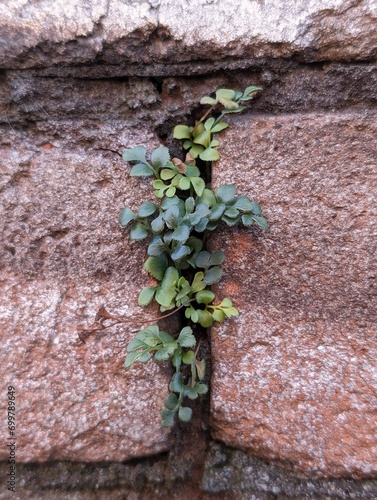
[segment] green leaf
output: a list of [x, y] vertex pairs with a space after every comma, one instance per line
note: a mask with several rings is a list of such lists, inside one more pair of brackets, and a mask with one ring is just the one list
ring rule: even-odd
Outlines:
[[198, 167], [193, 165], [187, 165], [186, 168], [186, 175], [189, 177], [200, 177], [201, 175], [201, 173]]
[[263, 229], [266, 230], [268, 230], [268, 224], [265, 218], [264, 217], [256, 216], [257, 215], [253, 216], [254, 221]]
[[208, 305], [209, 304], [214, 300], [215, 296], [215, 295], [212, 291], [208, 290], [203, 290], [196, 293], [195, 299], [198, 304], [204, 304]]
[[193, 334], [192, 335], [192, 331], [191, 327], [184, 327], [181, 331], [177, 340], [179, 344], [183, 347], [194, 347], [196, 344], [196, 340]]
[[215, 118], [211, 117], [204, 122], [204, 127], [206, 131], [211, 132], [212, 127], [215, 121]]
[[239, 105], [239, 104], [229, 99], [225, 98], [221, 98], [220, 100], [219, 98], [220, 103], [228, 110], [238, 110], [240, 106]]
[[170, 169], [166, 168], [162, 170], [160, 174], [161, 179], [165, 180], [169, 180], [173, 178], [176, 174], [177, 172]]
[[[191, 387], [191, 378], [190, 380], [190, 385], [186, 385], [184, 392], [184, 395], [189, 398], [193, 400], [198, 398], [198, 394], [195, 389], [195, 385], [194, 387]], [[195, 364], [194, 366], [194, 370], [196, 370]], [[196, 379], [196, 375], [195, 373], [195, 377]]]
[[143, 146], [137, 146], [137, 147], [130, 149], [124, 151], [123, 155], [123, 159], [128, 162], [133, 161], [137, 161], [142, 163], [146, 163], [146, 157], [147, 149]]
[[235, 91], [230, 89], [218, 89], [216, 92], [216, 97], [219, 102], [221, 100], [219, 99], [225, 98], [231, 100], [235, 98]]
[[228, 217], [234, 219], [238, 217], [239, 216], [239, 212], [236, 208], [232, 207], [230, 207], [223, 213]]
[[216, 124], [211, 130], [212, 133], [217, 133], [229, 127], [229, 124], [225, 122], [220, 122]]
[[162, 215], [159, 215], [158, 217], [151, 222], [151, 228], [154, 233], [159, 233], [164, 230], [165, 224], [164, 219], [163, 219]]
[[167, 187], [162, 180], [158, 179], [152, 182], [154, 183], [152, 184], [155, 189], [166, 189]]
[[223, 185], [218, 188], [217, 189], [215, 193], [216, 197], [220, 202], [227, 203], [233, 200], [235, 196], [235, 186], [233, 185]]
[[224, 262], [225, 258], [225, 254], [221, 250], [217, 250], [211, 254], [210, 261], [210, 265], [220, 265]]
[[180, 407], [178, 413], [179, 419], [184, 422], [188, 422], [191, 420], [192, 416], [192, 409], [188, 407]]
[[159, 328], [157, 324], [153, 324], [146, 327], [138, 333], [139, 336], [139, 334], [144, 337], [146, 336], [150, 336], [154, 337], [158, 335], [159, 333]]
[[[202, 146], [197, 144], [193, 144], [189, 151], [190, 156], [194, 159], [196, 159], [205, 148]], [[184, 146], [187, 150], [188, 148], [185, 147], [185, 144]], [[189, 145], [188, 147], [190, 147]]]
[[141, 340], [137, 338], [134, 338], [134, 339], [130, 341], [127, 347], [127, 352], [131, 352], [142, 348], [144, 349], [149, 347]]
[[184, 224], [175, 229], [172, 235], [172, 239], [183, 243], [186, 242], [189, 237], [190, 233], [190, 228], [186, 225]]
[[210, 147], [207, 147], [199, 156], [199, 158], [204, 161], [208, 161], [213, 162], [219, 160], [220, 156], [217, 150]]
[[124, 366], [126, 369], [130, 368], [135, 361], [141, 358], [143, 354], [144, 354], [144, 361], [142, 362], [147, 362], [146, 357], [148, 354], [150, 360], [151, 354], [149, 353], [143, 353], [143, 351], [138, 351], [136, 352], [130, 352], [126, 357], [125, 363]]
[[204, 280], [203, 280], [206, 285], [211, 285], [217, 282], [221, 279], [222, 273], [222, 272], [221, 268], [216, 266], [211, 268], [205, 273]]
[[205, 183], [203, 179], [199, 177], [190, 177], [190, 181], [197, 195], [200, 196], [202, 195], [205, 188]]
[[173, 197], [175, 195], [176, 189], [176, 188], [172, 186], [168, 188], [166, 192], [166, 196], [169, 197]]
[[148, 362], [151, 358], [152, 357], [152, 353], [150, 352], [144, 352], [146, 351], [142, 352], [140, 357], [138, 358], [139, 362], [143, 363], [144, 364]]
[[233, 307], [231, 307], [224, 309], [224, 311], [225, 314], [228, 318], [238, 316], [238, 314], [239, 314], [237, 309]]
[[201, 251], [196, 258], [196, 265], [197, 267], [206, 269], [206, 268], [210, 267], [211, 253], [207, 251]]
[[119, 218], [120, 224], [124, 227], [126, 227], [131, 221], [136, 219], [136, 215], [132, 210], [127, 207], [125, 207], [120, 213]]
[[182, 357], [182, 362], [188, 365], [190, 365], [193, 361], [194, 363], [195, 358], [195, 354], [192, 350], [185, 352]]
[[235, 201], [233, 205], [234, 208], [247, 212], [248, 212], [253, 210], [253, 204], [250, 199], [246, 196], [238, 196]]
[[178, 399], [175, 393], [170, 393], [168, 397], [165, 399], [164, 404], [166, 408], [170, 410], [174, 410], [177, 407], [178, 403]]
[[254, 222], [253, 216], [249, 214], [243, 214], [241, 218], [243, 224], [247, 227], [251, 226]]
[[206, 229], [208, 230], [206, 231], [213, 231], [217, 228], [218, 224], [218, 221], [209, 221], [209, 222]]
[[213, 320], [219, 322], [221, 322], [225, 320], [226, 316], [224, 312], [220, 309], [215, 309], [212, 313]]
[[213, 207], [209, 216], [209, 220], [211, 221], [215, 221], [219, 219], [223, 214], [226, 208], [226, 205], [222, 203], [218, 204]]
[[195, 385], [196, 392], [200, 395], [205, 394], [208, 392], [208, 386], [206, 384], [202, 383], [199, 383]]
[[196, 144], [203, 146], [204, 148], [208, 147], [211, 141], [211, 133], [207, 130], [203, 130], [201, 134], [200, 134], [196, 137], [195, 138], [193, 142]]
[[190, 221], [191, 225], [195, 225], [199, 223], [203, 218], [207, 217], [208, 214], [210, 214], [210, 210], [208, 206], [204, 203], [199, 203], [196, 208], [195, 212], [187, 216], [187, 219]]
[[257, 91], [263, 90], [261, 89], [263, 88], [256, 86], [247, 86], [243, 93], [244, 98], [245, 97], [250, 96], [250, 94], [255, 93]]
[[169, 346], [163, 346], [165, 347], [161, 347], [156, 353], [154, 357], [155, 361], [158, 362], [162, 362], [168, 360], [170, 356], [171, 352], [173, 352], [174, 348], [173, 345], [170, 349]]
[[131, 228], [130, 235], [130, 239], [133, 240], [141, 240], [147, 237], [148, 236], [148, 232], [142, 224], [138, 223]]
[[172, 251], [171, 257], [173, 261], [178, 261], [180, 260], [191, 253], [191, 248], [188, 246], [180, 244], [179, 243], [173, 253]]
[[180, 199], [176, 196], [173, 197], [164, 199], [161, 204], [161, 209], [165, 210], [165, 211], [173, 205], [179, 205]]
[[161, 284], [161, 287], [166, 289], [170, 289], [175, 287], [175, 285], [179, 278], [179, 274], [177, 270], [173, 267], [168, 267], [168, 268], [165, 273], [163, 280]]
[[188, 245], [193, 249], [193, 253], [197, 253], [200, 252], [203, 247], [203, 242], [199, 239], [195, 237], [191, 236], [190, 237], [187, 242]]
[[260, 215], [262, 212], [262, 210], [259, 204], [255, 202], [251, 202], [252, 206], [251, 211], [256, 215]]
[[185, 206], [186, 214], [190, 214], [194, 211], [195, 207], [195, 201], [193, 197], [188, 197], [185, 202]]
[[211, 207], [216, 204], [216, 199], [214, 194], [212, 191], [212, 190], [205, 188], [202, 194], [197, 201], [200, 203], [204, 203], [205, 204], [209, 207]]
[[184, 125], [178, 125], [174, 127], [173, 136], [176, 139], [190, 139], [191, 137], [190, 129], [188, 126]]
[[200, 104], [203, 105], [209, 105], [213, 106], [216, 105], [217, 102], [218, 101], [210, 97], [206, 96], [205, 96], [200, 100]]
[[169, 385], [171, 391], [174, 392], [179, 393], [183, 391], [184, 389], [184, 387], [182, 375], [180, 372], [178, 372], [174, 374]]
[[157, 257], [150, 257], [145, 261], [144, 267], [153, 277], [159, 281], [162, 281], [166, 270], [168, 266], [167, 256], [163, 254]]
[[139, 217], [147, 217], [151, 215], [156, 211], [158, 207], [153, 203], [149, 201], [144, 201], [141, 205], [138, 212]]
[[178, 204], [172, 204], [166, 211], [164, 215], [165, 222], [169, 229], [172, 229], [177, 227], [179, 220], [180, 217], [179, 208]]
[[180, 180], [178, 185], [179, 189], [184, 190], [182, 191], [190, 189], [190, 184], [191, 186], [190, 179], [186, 177], [182, 177]]
[[176, 369], [177, 372], [180, 368], [181, 364], [182, 352], [182, 348], [179, 346], [174, 352], [172, 358], [172, 364]]
[[167, 164], [170, 159], [170, 154], [168, 148], [165, 146], [161, 146], [154, 150], [151, 155], [151, 160], [152, 164], [158, 168], [160, 168], [165, 165]]
[[221, 307], [232, 307], [232, 301], [228, 298], [224, 298], [221, 303], [220, 306]]
[[185, 312], [185, 317], [189, 319], [194, 323], [197, 323], [198, 321], [198, 312], [191, 306], [187, 308]]
[[205, 328], [212, 326], [213, 322], [212, 316], [208, 311], [202, 310], [197, 310], [198, 317], [198, 321], [202, 327], [203, 326]]
[[175, 295], [175, 293], [174, 289], [168, 289], [158, 288], [156, 292], [156, 300], [159, 304], [165, 308], [170, 308], [175, 305], [173, 304], [172, 306], [172, 302]]
[[237, 224], [238, 220], [237, 218], [232, 218], [228, 217], [224, 214], [221, 219], [223, 221], [229, 226], [231, 227]]
[[169, 245], [172, 241], [171, 234], [172, 236], [172, 231], [170, 231], [166, 232], [163, 236], [163, 239], [165, 243]]
[[152, 240], [148, 247], [147, 251], [148, 255], [153, 256], [158, 256], [162, 254], [164, 252], [165, 248], [164, 243], [161, 238], [160, 236], [155, 236]]
[[195, 225], [194, 230], [197, 232], [203, 232], [206, 228], [209, 221], [207, 218], [203, 218], [199, 223]]
[[195, 274], [193, 281], [191, 285], [191, 289], [192, 293], [195, 293], [204, 289], [206, 285], [205, 284], [203, 280], [204, 276], [204, 274], [203, 272], [199, 272]]
[[153, 170], [149, 165], [141, 163], [138, 163], [131, 168], [130, 175], [136, 177], [141, 176], [150, 176], [154, 175], [154, 171]]
[[149, 305], [152, 301], [157, 287], [146, 287], [141, 290], [141, 291], [139, 295], [138, 300], [139, 305], [144, 306]]
[[175, 412], [172, 412], [167, 409], [164, 408], [161, 412], [162, 421], [161, 422], [162, 427], [167, 428], [169, 428], [173, 426], [174, 424], [174, 420]]
[[174, 344], [174, 350], [177, 346], [176, 342], [174, 339], [169, 333], [163, 331], [159, 331], [157, 335], [160, 340], [165, 344]]

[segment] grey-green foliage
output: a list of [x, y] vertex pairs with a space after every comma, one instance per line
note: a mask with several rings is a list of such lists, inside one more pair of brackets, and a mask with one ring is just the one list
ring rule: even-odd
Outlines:
[[217, 148], [219, 145], [219, 141], [213, 138], [213, 134], [221, 132], [229, 126], [226, 122], [221, 121], [226, 114], [242, 112], [245, 108], [242, 104], [253, 99], [255, 92], [261, 90], [261, 87], [249, 86], [242, 92], [229, 89], [218, 89], [214, 98], [206, 96], [201, 99], [200, 103], [204, 105], [209, 105], [213, 108], [218, 105], [222, 105], [223, 109], [217, 118], [211, 117], [204, 121], [207, 114], [192, 127], [185, 125], [177, 125], [174, 129], [174, 138], [183, 140], [183, 147], [189, 151], [190, 156], [194, 159], [198, 157], [204, 161], [217, 161], [220, 157]]
[[[207, 162], [215, 161], [220, 157], [217, 148], [220, 142], [212, 136], [226, 129], [229, 125], [221, 120], [226, 114], [239, 112], [244, 109], [243, 103], [251, 99], [259, 87], [249, 86], [242, 92], [219, 88], [214, 97], [204, 97], [200, 104], [212, 106], [193, 127], [178, 124], [174, 130], [174, 137], [183, 140], [183, 147], [190, 150], [184, 161], [171, 157], [168, 148], [164, 146], [155, 149], [147, 160], [147, 150], [143, 145], [124, 151], [123, 160], [132, 163], [131, 176], [152, 177], [156, 201], [144, 201], [136, 212], [127, 207], [122, 210], [119, 217], [122, 227], [130, 226], [130, 240], [148, 239], [147, 258], [144, 267], [157, 283], [145, 288], [139, 294], [138, 301], [141, 306], [148, 306], [154, 299], [159, 305], [161, 312], [184, 309], [184, 315], [189, 324], [178, 333], [160, 332], [158, 325], [149, 326], [140, 331], [129, 344], [125, 367], [129, 369], [136, 360], [146, 364], [152, 357], [157, 363], [170, 360], [175, 372], [169, 385], [170, 392], [162, 412], [162, 425], [168, 427], [173, 425], [175, 414], [185, 423], [191, 419], [191, 408], [182, 406], [184, 398], [194, 399], [207, 392], [208, 388], [202, 381], [205, 376], [205, 361], [199, 359], [193, 350], [197, 341], [190, 326], [198, 324], [205, 328], [229, 318], [237, 316], [238, 312], [229, 298], [224, 298], [219, 302], [209, 287], [220, 280], [222, 275], [221, 265], [226, 257], [220, 249], [210, 253], [204, 246], [205, 238], [221, 224], [232, 226], [241, 223], [246, 226], [255, 225], [267, 230], [267, 222], [263, 217], [260, 205], [244, 195], [236, 195], [234, 184], [221, 185], [214, 192], [205, 183], [198, 161]], [[207, 116], [218, 107], [223, 108], [217, 118]]]

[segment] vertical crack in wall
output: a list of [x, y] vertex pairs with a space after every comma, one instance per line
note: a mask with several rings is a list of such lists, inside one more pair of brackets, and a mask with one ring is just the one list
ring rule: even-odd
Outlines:
[[[192, 408], [193, 412], [192, 420], [186, 424], [178, 419], [173, 430], [174, 436], [174, 445], [169, 454], [169, 467], [173, 472], [177, 480], [184, 481], [188, 486], [187, 495], [191, 495], [196, 491], [200, 496], [200, 485], [204, 474], [205, 462], [209, 449], [209, 444], [211, 439], [209, 426], [211, 379], [211, 359], [210, 328], [204, 328], [199, 323], [195, 324], [185, 317], [183, 308], [178, 312], [179, 316], [180, 328], [190, 326], [193, 330], [195, 336], [200, 345], [198, 353], [198, 359], [204, 359], [206, 363], [206, 375], [204, 381], [209, 389], [206, 395], [184, 402]], [[173, 131], [168, 132], [167, 125], [163, 124], [154, 131], [164, 145], [168, 142], [175, 154], [184, 161], [187, 152], [182, 145], [182, 141], [172, 139]], [[205, 162], [197, 158], [196, 162], [207, 187], [211, 188], [211, 172], [212, 166], [211, 162]], [[160, 94], [163, 87], [163, 79], [153, 79], [153, 83]], [[194, 233], [194, 236], [203, 241], [203, 250], [207, 250], [207, 243], [203, 233]], [[192, 111], [184, 122], [189, 123], [193, 114]]]

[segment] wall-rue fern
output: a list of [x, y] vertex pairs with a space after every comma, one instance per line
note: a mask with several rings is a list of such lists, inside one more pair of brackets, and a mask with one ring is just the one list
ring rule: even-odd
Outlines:
[[154, 300], [159, 304], [161, 312], [172, 312], [183, 309], [187, 324], [180, 332], [163, 332], [157, 324], [141, 329], [128, 345], [125, 366], [128, 370], [136, 361], [146, 363], [152, 358], [157, 362], [170, 361], [175, 370], [169, 385], [170, 392], [161, 413], [163, 427], [172, 427], [176, 413], [183, 422], [191, 421], [192, 409], [184, 405], [185, 398], [194, 399], [207, 392], [208, 386], [203, 382], [205, 375], [205, 360], [198, 359], [197, 340], [193, 331], [194, 325], [198, 324], [205, 328], [239, 314], [229, 298], [217, 299], [209, 287], [220, 280], [222, 275], [221, 265], [226, 255], [220, 250], [210, 252], [205, 249], [204, 243], [208, 234], [213, 231], [222, 223], [233, 226], [239, 222], [246, 226], [256, 224], [267, 230], [267, 225], [260, 206], [246, 196], [236, 195], [234, 185], [223, 185], [214, 191], [206, 184], [201, 170], [209, 162], [217, 161], [220, 156], [217, 149], [220, 143], [213, 135], [225, 130], [229, 125], [223, 119], [227, 113], [239, 113], [246, 108], [242, 105], [253, 98], [259, 87], [249, 86], [242, 92], [226, 89], [218, 89], [214, 97], [203, 97], [200, 103], [211, 106], [193, 126], [179, 124], [174, 129], [174, 138], [183, 140], [183, 146], [188, 152], [184, 161], [171, 157], [168, 148], [164, 146], [155, 149], [147, 160], [147, 150], [143, 145], [124, 151], [124, 161], [133, 163], [131, 176], [152, 177], [157, 201], [143, 201], [137, 213], [126, 207], [120, 214], [120, 222], [123, 227], [131, 225], [130, 237], [133, 241], [148, 238], [147, 258], [144, 267], [156, 281], [155, 285], [142, 289], [137, 300], [141, 306], [147, 306]]

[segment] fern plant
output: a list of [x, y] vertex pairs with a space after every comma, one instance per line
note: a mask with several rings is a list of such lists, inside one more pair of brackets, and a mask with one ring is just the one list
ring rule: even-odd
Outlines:
[[218, 150], [219, 140], [214, 135], [225, 130], [229, 125], [223, 119], [228, 113], [240, 113], [246, 108], [242, 105], [253, 98], [259, 87], [249, 86], [242, 92], [226, 89], [218, 89], [214, 97], [204, 96], [200, 103], [211, 106], [193, 126], [179, 124], [174, 128], [173, 137], [183, 141], [183, 148], [187, 150], [186, 159], [171, 158], [168, 148], [164, 146], [156, 148], [147, 159], [147, 149], [143, 145], [126, 150], [123, 155], [124, 160], [132, 165], [130, 176], [151, 177], [156, 199], [152, 201], [144, 201], [136, 213], [126, 206], [121, 212], [119, 218], [122, 227], [130, 227], [130, 239], [135, 241], [148, 239], [147, 258], [143, 266], [155, 280], [155, 284], [141, 290], [138, 299], [139, 306], [147, 306], [153, 301], [157, 302], [161, 312], [170, 314], [183, 308], [186, 325], [178, 332], [163, 332], [157, 324], [141, 329], [128, 346], [125, 368], [129, 369], [136, 362], [147, 363], [152, 359], [158, 363], [170, 361], [174, 371], [169, 386], [170, 391], [161, 413], [163, 427], [171, 427], [174, 423], [176, 413], [181, 421], [188, 422], [192, 416], [192, 409], [184, 404], [186, 398], [195, 399], [209, 390], [205, 382], [205, 360], [198, 358], [198, 324], [203, 328], [211, 327], [213, 323], [237, 316], [238, 312], [230, 298], [217, 299], [209, 287], [221, 280], [225, 256], [221, 249], [211, 252], [205, 248], [205, 242], [209, 234], [221, 224], [233, 226], [240, 222], [245, 226], [255, 225], [268, 229], [260, 205], [246, 196], [236, 194], [234, 184], [223, 185], [213, 191], [203, 178], [203, 173], [209, 162], [217, 161], [220, 157]]

